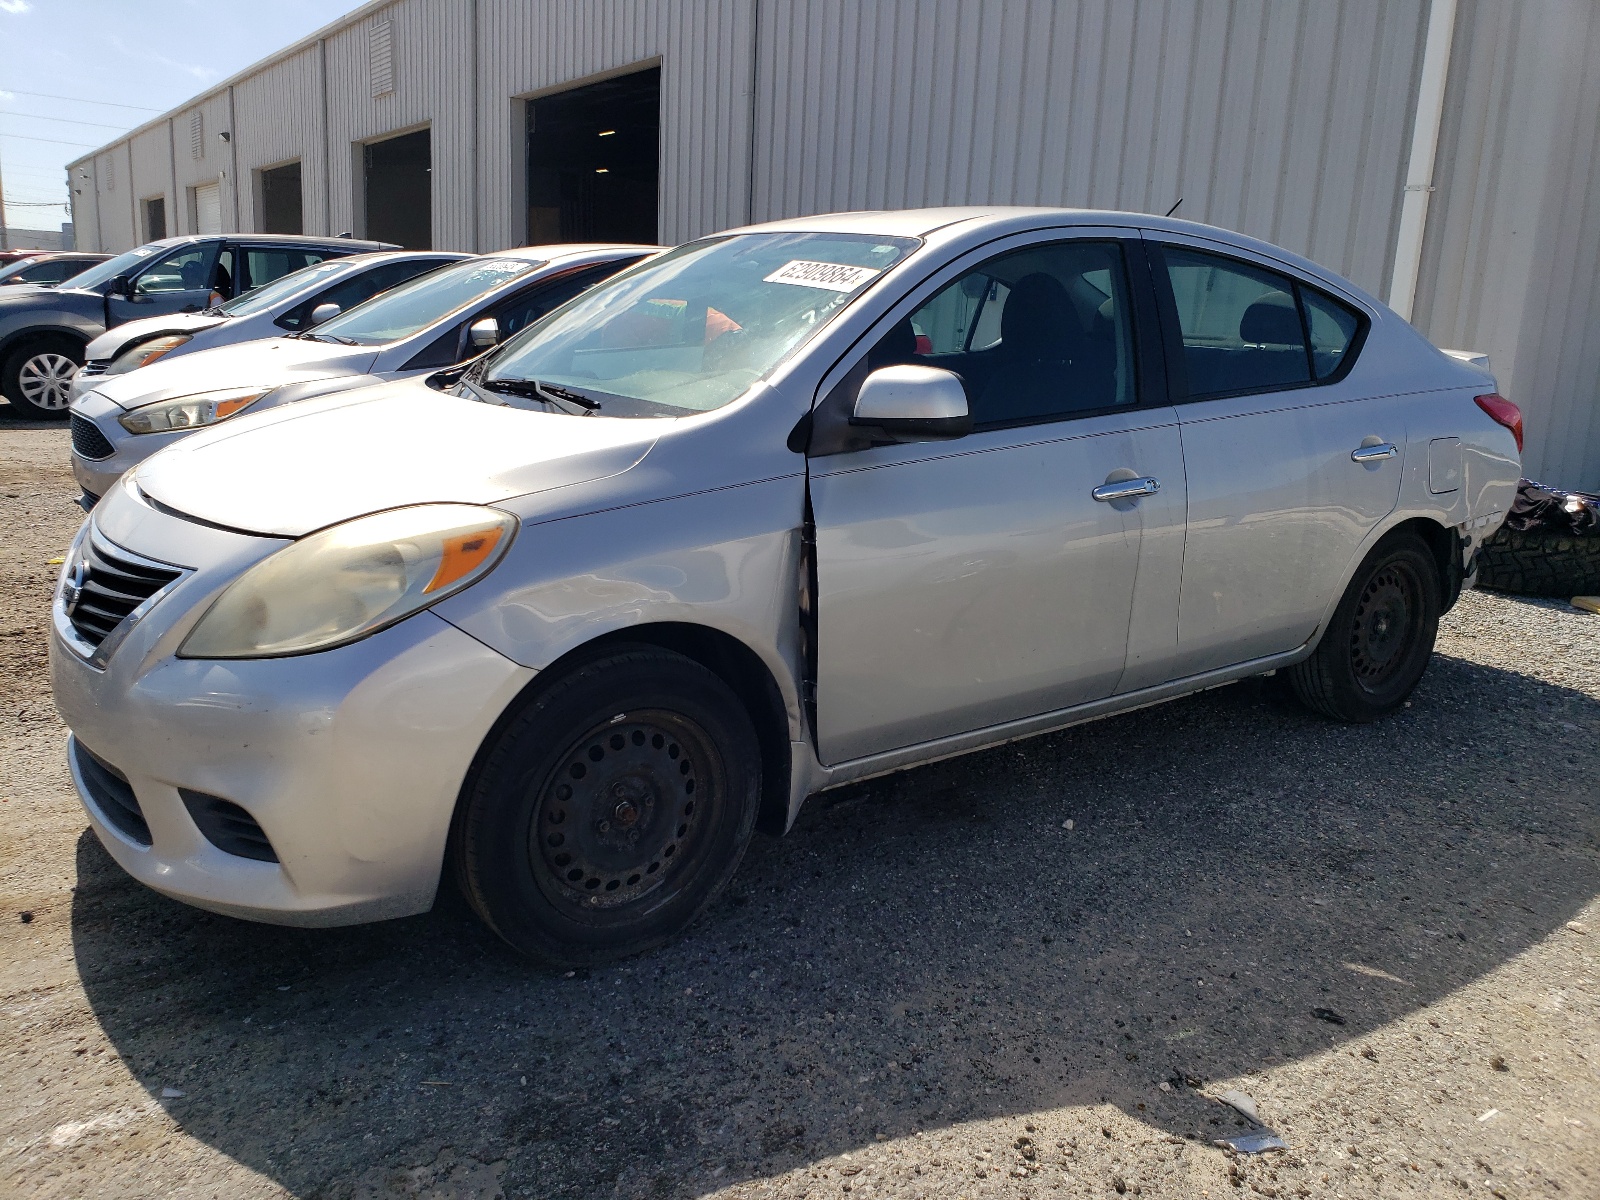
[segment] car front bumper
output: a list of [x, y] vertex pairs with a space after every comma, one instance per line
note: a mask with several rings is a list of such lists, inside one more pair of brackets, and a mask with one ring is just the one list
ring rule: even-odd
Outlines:
[[[137, 612], [102, 666], [90, 661], [76, 644], [60, 591], [54, 600], [50, 658], [56, 705], [73, 734], [68, 756], [77, 790], [99, 840], [129, 874], [166, 895], [213, 911], [273, 923], [315, 926], [357, 923], [425, 911], [434, 901], [454, 805], [474, 756], [493, 724], [533, 674], [427, 611], [352, 645], [299, 657], [232, 661], [180, 659], [174, 651], [210, 601], [245, 565], [284, 543], [200, 527], [154, 510], [133, 513], [123, 486], [113, 498], [122, 520], [108, 523], [148, 534], [132, 547], [102, 530], [102, 539], [171, 563], [173, 545], [191, 547], [203, 561], [160, 595], [141, 618]], [[243, 809], [269, 841], [278, 861], [261, 861], [219, 848], [191, 815], [195, 797], [217, 797]], [[94, 758], [121, 777], [123, 804], [130, 793], [145, 832], [133, 834]]]

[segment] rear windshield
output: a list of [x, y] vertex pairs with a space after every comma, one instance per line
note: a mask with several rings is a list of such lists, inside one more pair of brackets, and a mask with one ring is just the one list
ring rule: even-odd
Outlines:
[[574, 407], [608, 416], [679, 416], [716, 409], [734, 400], [831, 320], [883, 273], [918, 245], [913, 239], [834, 233], [739, 234], [687, 244], [596, 286], [509, 342], [465, 382], [505, 403], [526, 400], [564, 411]]
[[514, 279], [544, 265], [536, 261], [517, 259], [472, 259], [418, 277], [377, 296], [316, 327], [306, 336], [350, 344], [373, 345], [400, 340], [431, 326]]
[[299, 269], [265, 285], [253, 289], [220, 307], [220, 311], [230, 316], [249, 315], [272, 308], [278, 302], [293, 296], [304, 290], [350, 270], [350, 258], [329, 260]]
[[68, 289], [91, 289], [96, 288], [120, 274], [133, 272], [139, 265], [165, 248], [162, 244], [148, 244], [133, 249], [106, 261], [97, 264], [63, 282], [60, 287]]

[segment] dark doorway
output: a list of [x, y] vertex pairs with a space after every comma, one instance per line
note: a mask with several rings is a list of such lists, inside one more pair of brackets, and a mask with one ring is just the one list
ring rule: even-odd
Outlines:
[[653, 68], [528, 101], [528, 242], [605, 241], [653, 243], [658, 240], [658, 193], [660, 101], [660, 67]]
[[431, 139], [428, 129], [364, 146], [366, 237], [397, 244], [407, 249], [418, 250], [431, 249]]
[[164, 196], [145, 200], [146, 241], [156, 241], [166, 238], [166, 225]]
[[260, 171], [262, 210], [261, 232], [280, 234], [303, 234], [302, 189], [302, 169], [299, 161], [285, 165]]

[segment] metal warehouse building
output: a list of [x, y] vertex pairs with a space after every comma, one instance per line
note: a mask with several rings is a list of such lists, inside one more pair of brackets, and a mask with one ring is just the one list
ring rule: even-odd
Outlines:
[[1180, 215], [1257, 235], [1326, 263], [1392, 303], [1440, 345], [1488, 351], [1504, 390], [1528, 412], [1527, 472], [1552, 483], [1600, 490], [1600, 198], [1596, 169], [1600, 108], [1600, 5], [1577, 0], [377, 0], [70, 166], [75, 224], [82, 246], [113, 251], [168, 233], [226, 230], [357, 234], [419, 246], [483, 251], [530, 242], [611, 238], [675, 242], [745, 222], [828, 210], [982, 203], [1047, 204], [1164, 212], [1182, 197]]

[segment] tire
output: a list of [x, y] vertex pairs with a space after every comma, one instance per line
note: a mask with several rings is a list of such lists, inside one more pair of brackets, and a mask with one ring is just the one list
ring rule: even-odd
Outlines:
[[31, 340], [9, 354], [0, 373], [0, 391], [20, 414], [29, 418], [63, 420], [67, 418], [70, 401], [70, 378], [85, 359], [84, 347], [70, 338], [56, 336]]
[[1313, 655], [1287, 672], [1294, 694], [1309, 709], [1335, 720], [1356, 723], [1372, 722], [1399, 709], [1425, 673], [1433, 652], [1441, 608], [1441, 585], [1437, 563], [1428, 546], [1413, 534], [1402, 534], [1382, 541], [1358, 568]]
[[729, 883], [749, 843], [758, 811], [761, 765], [756, 733], [738, 698], [720, 678], [690, 659], [652, 646], [614, 648], [535, 692], [494, 737], [466, 794], [452, 831], [452, 862], [461, 890], [484, 922], [517, 951], [544, 964], [566, 968], [592, 965], [653, 949], [683, 931]]
[[1477, 582], [1479, 586], [1528, 596], [1569, 598], [1576, 595], [1600, 593], [1600, 536], [1574, 534], [1568, 531], [1546, 530], [1517, 531], [1503, 528], [1479, 550]]

